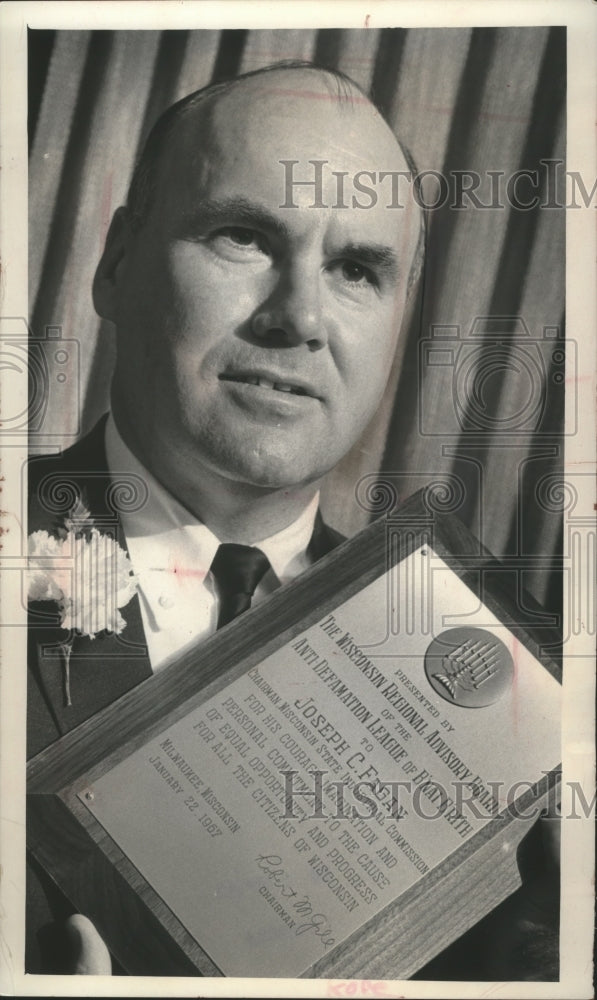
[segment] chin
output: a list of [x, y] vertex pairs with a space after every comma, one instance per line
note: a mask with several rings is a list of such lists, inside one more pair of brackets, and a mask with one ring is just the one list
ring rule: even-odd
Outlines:
[[326, 449], [322, 446], [321, 435], [273, 434], [270, 428], [265, 434], [257, 428], [239, 433], [230, 427], [226, 435], [220, 428], [218, 435], [195, 435], [188, 453], [194, 453], [199, 462], [228, 481], [266, 490], [292, 489], [318, 481], [339, 459], [338, 446]]
[[240, 483], [270, 491], [292, 489], [306, 485], [318, 478], [317, 473], [303, 472], [295, 467], [291, 468], [282, 467], [278, 464], [270, 466], [249, 467], [243, 463], [243, 467], [234, 469], [229, 473], [228, 477]]
[[281, 455], [250, 454], [248, 450], [221, 469], [227, 479], [266, 490], [274, 490], [293, 489], [313, 482], [320, 478], [326, 470], [320, 470], [318, 462], [305, 462], [304, 454], [295, 459], [289, 454]]

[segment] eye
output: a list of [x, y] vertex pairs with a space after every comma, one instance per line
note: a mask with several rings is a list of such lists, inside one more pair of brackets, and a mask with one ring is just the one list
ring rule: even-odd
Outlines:
[[240, 226], [228, 226], [219, 229], [214, 233], [212, 238], [216, 245], [224, 249], [229, 248], [234, 251], [254, 253], [268, 253], [268, 244], [263, 234], [251, 228]]
[[344, 260], [341, 264], [342, 277], [347, 281], [351, 283], [357, 283], [365, 281], [371, 283], [374, 277], [368, 269], [356, 262], [348, 260]]
[[370, 289], [377, 289], [379, 285], [378, 277], [375, 272], [368, 267], [360, 263], [356, 260], [348, 258], [341, 258], [332, 263], [330, 267], [330, 271], [335, 274], [337, 279], [347, 290], [351, 290], [355, 292], [364, 292]]
[[234, 263], [252, 263], [261, 262], [271, 257], [271, 251], [266, 237], [260, 232], [249, 227], [236, 226], [224, 226], [212, 232], [209, 240], [212, 250], [219, 256]]
[[240, 246], [246, 247], [259, 244], [259, 238], [257, 233], [252, 229], [241, 227], [228, 227], [219, 231], [219, 235], [226, 237], [232, 242]]

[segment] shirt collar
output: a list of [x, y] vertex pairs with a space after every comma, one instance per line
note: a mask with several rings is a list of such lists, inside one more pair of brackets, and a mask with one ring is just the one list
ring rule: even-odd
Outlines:
[[[167, 546], [171, 532], [185, 531], [199, 565], [208, 569], [220, 543], [216, 535], [176, 499], [143, 465], [133, 454], [123, 440], [110, 413], [106, 427], [106, 453], [109, 472], [113, 475], [124, 471], [138, 475], [145, 482], [148, 492], [147, 502], [136, 512], [122, 512], [121, 519], [127, 540], [151, 538], [159, 549], [160, 541]], [[299, 516], [290, 526], [253, 544], [262, 550], [267, 557], [278, 580], [283, 583], [306, 568], [306, 551], [312, 536], [319, 502], [318, 493]], [[154, 548], [152, 562], [157, 554]]]
[[267, 557], [273, 570], [279, 581], [283, 583], [295, 576], [305, 568], [306, 551], [312, 536], [319, 502], [319, 494], [316, 495], [297, 520], [283, 530], [255, 543], [255, 546], [261, 549]]

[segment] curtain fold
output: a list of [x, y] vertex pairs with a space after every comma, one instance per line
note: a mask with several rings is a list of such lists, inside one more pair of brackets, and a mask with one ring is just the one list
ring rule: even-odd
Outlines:
[[306, 59], [347, 72], [372, 96], [411, 153], [419, 172], [428, 172], [420, 193], [428, 207], [443, 194], [440, 175], [450, 183], [446, 204], [428, 210], [428, 254], [421, 288], [403, 325], [402, 336], [379, 417], [330, 478], [323, 497], [326, 514], [334, 525], [350, 535], [368, 521], [376, 505], [359, 502], [356, 483], [382, 478], [400, 498], [428, 483], [435, 483], [446, 507], [455, 510], [496, 556], [527, 559], [526, 582], [536, 597], [556, 609], [558, 602], [557, 568], [561, 542], [561, 512], [545, 501], [546, 477], [562, 478], [563, 361], [565, 281], [565, 209], [515, 206], [505, 196], [506, 180], [521, 170], [517, 191], [521, 203], [548, 190], [548, 160], [565, 160], [565, 28], [459, 29], [156, 31], [31, 31], [30, 53], [41, 61], [30, 87], [30, 312], [33, 335], [43, 339], [47, 327], [60, 327], [63, 339], [78, 341], [80, 365], [68, 384], [78, 383], [70, 394], [49, 392], [46, 421], [62, 431], [65, 445], [89, 428], [106, 407], [115, 346], [109, 325], [99, 323], [91, 303], [91, 283], [112, 213], [123, 201], [136, 159], [150, 126], [164, 108], [193, 89], [284, 59]]

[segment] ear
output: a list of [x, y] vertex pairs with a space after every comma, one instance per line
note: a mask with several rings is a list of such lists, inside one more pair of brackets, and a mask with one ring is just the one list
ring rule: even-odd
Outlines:
[[98, 314], [103, 318], [115, 322], [117, 298], [121, 266], [125, 258], [130, 237], [130, 228], [127, 211], [124, 207], [119, 207], [114, 215], [106, 239], [105, 248], [95, 273], [93, 285], [93, 303]]

